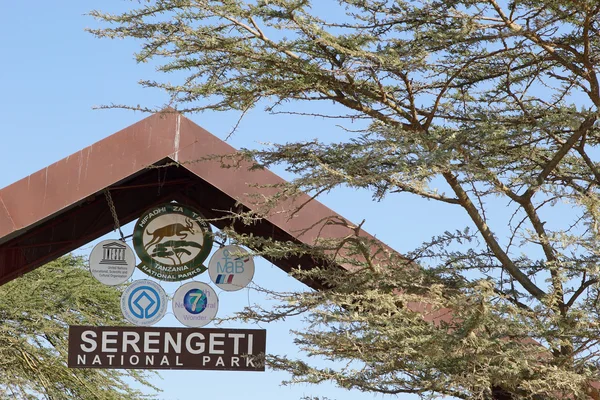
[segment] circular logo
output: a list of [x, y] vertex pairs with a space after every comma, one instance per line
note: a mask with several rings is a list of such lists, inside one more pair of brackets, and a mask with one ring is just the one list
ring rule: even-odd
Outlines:
[[247, 251], [239, 246], [233, 245], [229, 245], [221, 248], [216, 251], [211, 258], [208, 265], [208, 272], [211, 279], [218, 287], [226, 291], [236, 291], [245, 287], [252, 281], [255, 269], [253, 258]]
[[206, 293], [199, 289], [191, 289], [184, 295], [183, 302], [184, 308], [189, 312], [193, 314], [199, 314], [205, 310], [208, 302], [208, 299]]
[[213, 242], [211, 228], [200, 213], [192, 208], [175, 203], [167, 203], [155, 207], [145, 212], [136, 223], [133, 235], [133, 243], [135, 251], [142, 262], [138, 267], [149, 276], [166, 281], [179, 281], [191, 278], [207, 270], [203, 263], [211, 252]]
[[106, 240], [97, 244], [92, 251], [89, 258], [89, 265], [90, 271], [95, 278], [102, 283], [108, 285], [118, 285], [127, 281], [131, 276], [135, 268], [135, 256], [133, 251], [125, 242], [118, 240]]
[[218, 308], [218, 297], [215, 291], [209, 285], [199, 282], [189, 282], [179, 288], [174, 295], [172, 302], [173, 312], [175, 316], [183, 325], [196, 328], [204, 326], [211, 322], [217, 314]]
[[161, 320], [166, 313], [167, 305], [167, 297], [162, 287], [155, 282], [148, 280], [139, 280], [134, 282], [125, 290], [121, 296], [121, 309], [124, 316], [127, 320], [133, 324], [143, 326], [150, 326]]

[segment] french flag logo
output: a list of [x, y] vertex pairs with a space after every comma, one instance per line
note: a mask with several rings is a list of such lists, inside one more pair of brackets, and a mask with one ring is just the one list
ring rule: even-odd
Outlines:
[[233, 280], [234, 276], [234, 274], [220, 274], [217, 276], [216, 283], [217, 284], [231, 284]]

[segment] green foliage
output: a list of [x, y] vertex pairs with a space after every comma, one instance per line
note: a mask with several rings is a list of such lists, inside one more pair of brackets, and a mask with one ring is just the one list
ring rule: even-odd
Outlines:
[[[323, 261], [323, 268], [295, 272], [299, 278], [322, 282], [326, 291], [272, 295], [282, 300], [279, 308], [246, 310], [240, 317], [268, 321], [305, 312], [311, 329], [296, 333], [299, 345], [310, 354], [341, 362], [325, 368], [275, 355], [268, 360], [274, 368], [290, 371], [293, 382], [333, 381], [343, 387], [389, 394], [449, 395], [467, 399], [489, 399], [501, 391], [514, 399], [600, 398], [590, 382], [599, 381], [600, 215], [600, 166], [598, 162], [600, 89], [597, 73], [600, 63], [600, 7], [596, 0], [411, 0], [324, 0], [317, 2], [297, 0], [154, 0], [122, 15], [91, 14], [112, 25], [92, 32], [101, 37], [138, 39], [142, 47], [137, 60], [162, 62], [158, 70], [183, 79], [178, 83], [143, 81], [146, 86], [166, 90], [180, 111], [239, 110], [242, 114], [259, 103], [268, 111], [297, 113], [296, 102], [333, 103], [335, 107], [303, 107], [303, 114], [363, 122], [363, 131], [347, 131], [333, 140], [284, 143], [242, 154], [258, 168], [281, 164], [298, 177], [292, 184], [282, 186], [257, 214], [239, 215], [248, 224], [283, 201], [300, 198], [302, 192], [317, 194], [342, 186], [371, 191], [375, 200], [403, 193], [446, 204], [448, 211], [465, 216], [465, 229], [453, 232], [442, 226], [440, 234], [403, 257], [361, 235], [360, 228], [336, 219], [327, 223], [347, 225], [356, 235], [319, 241], [311, 248], [230, 234], [270, 258], [306, 253]], [[331, 265], [349, 266], [351, 274]]]
[[122, 325], [119, 289], [103, 285], [96, 281], [85, 267], [81, 257], [65, 256], [0, 287], [0, 314], [2, 322], [0, 329], [0, 394], [2, 398], [11, 399], [140, 399], [149, 397], [131, 386], [134, 382], [155, 389], [148, 381], [145, 373], [103, 369], [70, 369], [66, 366], [68, 342], [68, 325]]

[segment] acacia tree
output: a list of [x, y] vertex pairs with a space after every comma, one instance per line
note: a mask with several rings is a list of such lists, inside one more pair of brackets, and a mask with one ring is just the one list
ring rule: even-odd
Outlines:
[[[599, 198], [600, 165], [596, 162], [600, 133], [597, 123], [600, 101], [597, 70], [600, 65], [600, 4], [595, 0], [347, 0], [311, 2], [307, 0], [152, 0], [118, 16], [93, 11], [95, 17], [112, 25], [91, 32], [100, 37], [140, 39], [142, 47], [136, 59], [159, 61], [158, 70], [182, 78], [180, 82], [142, 81], [143, 85], [168, 91], [173, 105], [186, 112], [237, 110], [243, 114], [257, 104], [266, 104], [266, 112], [295, 112], [297, 102], [334, 103], [330, 115], [318, 110], [307, 114], [364, 121], [364, 130], [339, 134], [333, 142], [309, 141], [277, 144], [265, 149], [244, 152], [260, 167], [281, 164], [298, 177], [271, 200], [292, 197], [301, 191], [318, 194], [342, 186], [370, 190], [375, 199], [406, 193], [442, 203], [465, 217], [465, 230], [442, 232], [403, 258], [360, 235], [324, 242], [309, 248], [242, 237], [236, 238], [274, 257], [304, 251], [323, 257], [322, 268], [296, 272], [301, 278], [322, 280], [327, 290], [283, 295], [280, 308], [247, 310], [241, 317], [270, 320], [304, 311], [311, 327], [296, 334], [299, 345], [310, 353], [346, 363], [320, 368], [282, 356], [268, 356], [271, 367], [289, 371], [293, 382], [332, 381], [343, 387], [388, 394], [415, 393], [424, 397], [442, 395], [471, 399], [504, 398], [539, 399], [599, 397], [592, 384], [599, 379]], [[450, 310], [447, 318], [422, 317], [425, 311]], [[352, 264], [352, 274], [331, 266]]]
[[84, 265], [82, 257], [65, 256], [0, 287], [0, 314], [2, 322], [0, 329], [0, 396], [5, 399], [96, 399], [100, 400], [119, 399], [141, 399], [151, 397], [130, 385], [135, 382], [153, 390], [157, 389], [147, 381], [148, 375], [142, 372], [99, 369], [69, 369], [66, 364], [68, 344], [68, 325], [120, 325], [124, 323], [120, 309], [120, 291], [116, 288], [103, 285], [96, 281]]

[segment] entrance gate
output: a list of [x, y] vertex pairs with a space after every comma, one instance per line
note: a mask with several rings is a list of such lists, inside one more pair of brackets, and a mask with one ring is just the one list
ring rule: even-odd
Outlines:
[[[193, 162], [212, 155], [234, 154], [237, 150], [173, 110], [168, 110], [151, 116], [0, 190], [0, 285], [72, 251], [113, 230], [115, 223], [104, 193], [108, 190], [119, 216], [119, 223], [123, 225], [137, 219], [141, 212], [161, 203], [175, 201], [195, 207], [219, 229], [231, 225], [231, 221], [223, 218], [230, 212], [254, 210], [253, 195], [268, 195], [274, 193], [259, 186], [283, 183], [282, 179], [268, 170], [249, 170], [245, 168], [222, 168], [218, 161]], [[344, 222], [344, 218], [319, 202], [306, 196], [297, 199], [298, 204], [306, 204], [290, 218], [294, 204], [281, 204], [277, 211], [251, 226], [236, 221], [233, 226], [236, 232], [283, 241], [293, 241], [311, 245], [319, 238], [341, 238], [354, 234], [354, 230], [342, 224], [326, 224], [329, 218]], [[315, 261], [310, 256], [294, 256], [286, 259], [269, 259], [273, 264], [287, 272], [299, 265], [306, 269], [316, 266]], [[425, 304], [413, 304], [411, 308], [425, 314], [424, 318], [431, 321], [451, 318], [447, 310], [433, 311]], [[304, 283], [317, 290], [323, 287], [319, 282], [309, 281]], [[498, 400], [508, 398], [500, 391], [493, 396]], [[371, 235], [361, 230], [361, 235], [375, 240]]]

